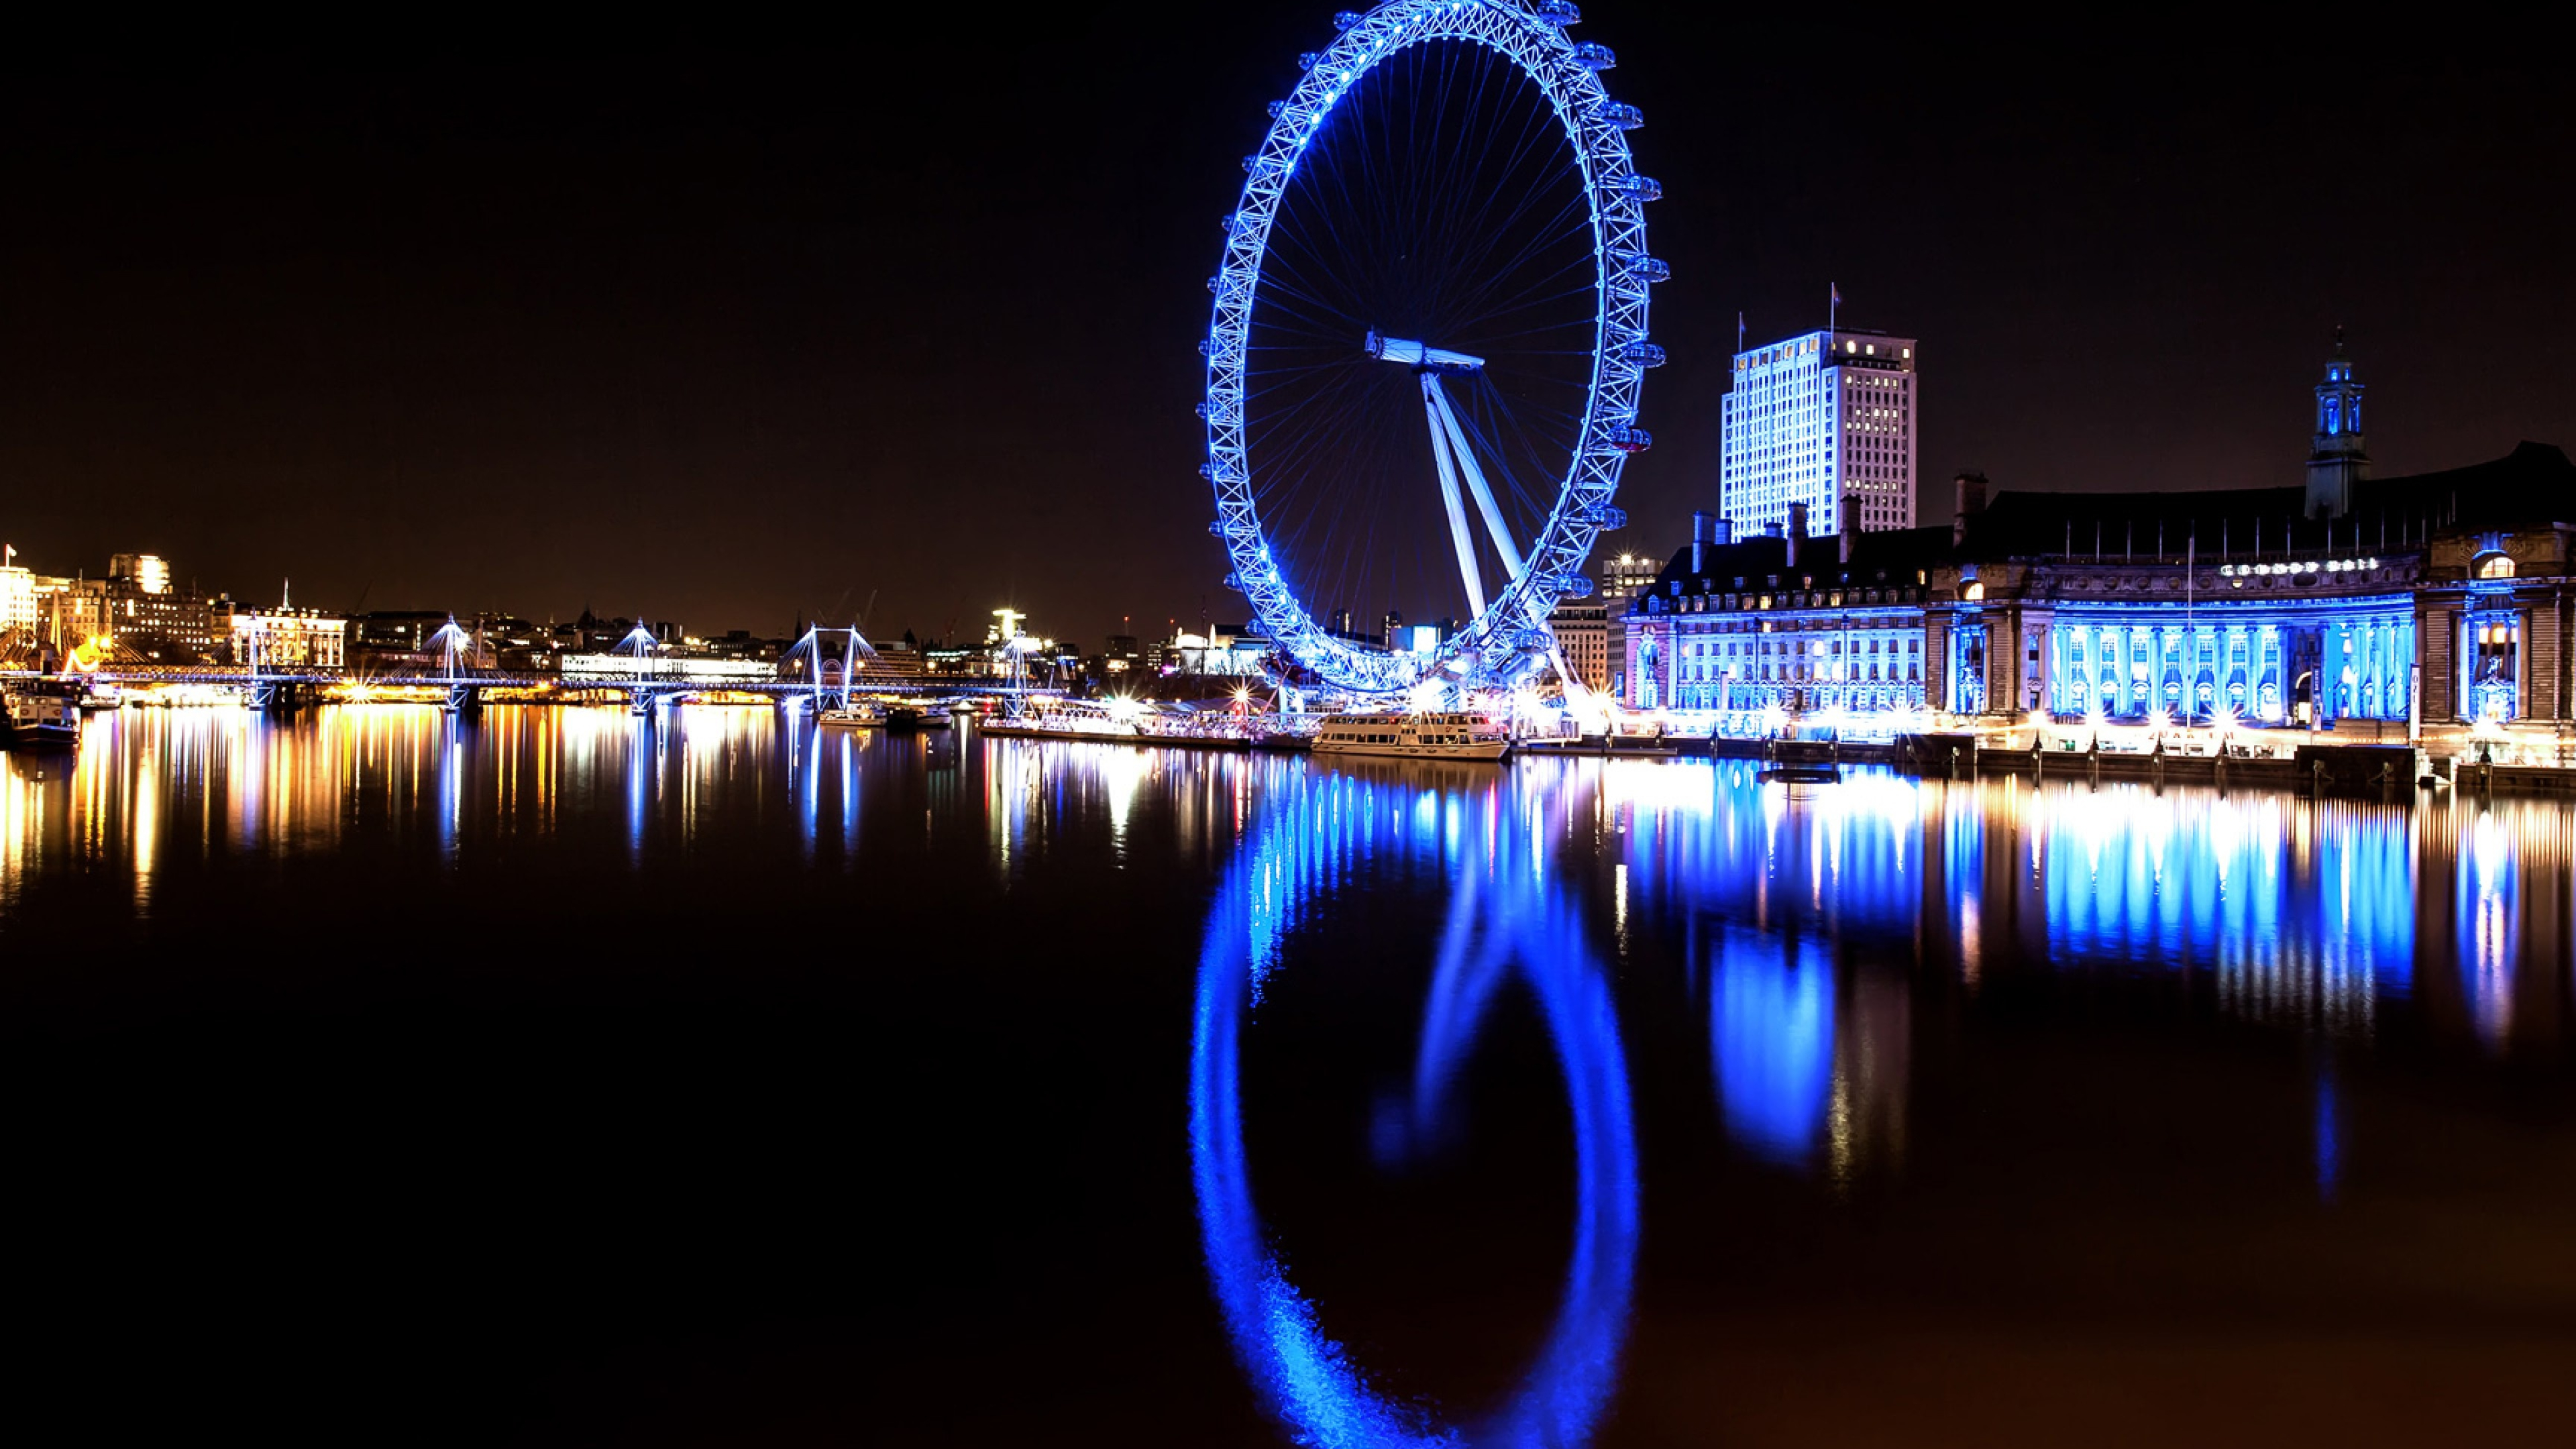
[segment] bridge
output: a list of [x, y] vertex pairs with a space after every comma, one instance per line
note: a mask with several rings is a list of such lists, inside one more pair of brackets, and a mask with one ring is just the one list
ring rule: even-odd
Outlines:
[[[92, 689], [193, 685], [240, 689], [254, 710], [289, 712], [329, 692], [386, 689], [437, 691], [450, 713], [477, 714], [491, 691], [525, 691], [560, 699], [622, 696], [633, 713], [645, 717], [676, 701], [703, 694], [753, 694], [821, 710], [847, 708], [856, 696], [873, 695], [926, 703], [972, 698], [1051, 697], [1061, 691], [1028, 688], [1019, 679], [948, 676], [886, 669], [857, 629], [812, 628], [765, 673], [756, 661], [715, 661], [672, 656], [640, 625], [605, 656], [587, 656], [584, 667], [554, 672], [504, 670], [472, 663], [481, 651], [453, 619], [429, 640], [440, 652], [437, 667], [390, 671], [267, 663], [255, 647], [248, 662], [232, 666], [105, 661], [67, 675]], [[0, 669], [0, 679], [34, 680], [37, 671]]]

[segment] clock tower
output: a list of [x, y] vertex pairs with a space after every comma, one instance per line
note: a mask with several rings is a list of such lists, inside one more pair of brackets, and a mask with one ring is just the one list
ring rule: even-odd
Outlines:
[[2311, 455], [2307, 463], [2306, 512], [2310, 518], [2341, 518], [2351, 509], [2357, 484], [2367, 477], [2369, 464], [2362, 431], [2363, 385], [2353, 380], [2352, 366], [2338, 327], [2335, 349], [2322, 382], [2315, 389], [2316, 413]]

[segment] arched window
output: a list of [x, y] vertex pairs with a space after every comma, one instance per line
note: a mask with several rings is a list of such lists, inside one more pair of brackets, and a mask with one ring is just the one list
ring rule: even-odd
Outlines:
[[2484, 555], [2475, 561], [2474, 576], [2481, 579], [2507, 579], [2515, 576], [2515, 565], [2511, 558], [2501, 553]]

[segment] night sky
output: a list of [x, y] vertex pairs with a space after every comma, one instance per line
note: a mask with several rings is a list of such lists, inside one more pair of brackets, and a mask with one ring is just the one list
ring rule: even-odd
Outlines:
[[[864, 37], [675, 37], [624, 50], [442, 33], [435, 51], [382, 43], [362, 60], [261, 51], [13, 53], [0, 69], [0, 534], [39, 572], [101, 571], [111, 551], [156, 550], [210, 590], [331, 607], [642, 613], [706, 632], [872, 609], [871, 633], [968, 631], [1011, 601], [1041, 630], [1095, 644], [1119, 623], [1239, 619], [1197, 465], [1206, 279], [1264, 112], [1330, 32], [1328, 5], [1193, 7], [1189, 26], [1154, 32], [1132, 7], [1057, 7], [1040, 19], [923, 7]], [[2129, 33], [1972, 32], [1844, 6], [1816, 29], [1763, 28], [1711, 7], [1596, 1], [1578, 34], [1617, 48], [1612, 92], [1645, 108], [1638, 166], [1666, 185], [1650, 233], [1675, 275], [1656, 295], [1655, 331], [1674, 361], [1649, 379], [1644, 419], [1659, 441], [1622, 490], [1636, 523], [1605, 546], [1661, 553], [1716, 492], [1717, 412], [1739, 307], [1758, 340], [1820, 325], [1835, 281], [1848, 323], [1922, 338], [1922, 468], [1945, 518], [1948, 474], [1975, 465], [2005, 489], [2291, 484], [2306, 450], [2308, 391], [2341, 323], [2372, 395], [2371, 450], [2384, 475], [2496, 457], [2522, 438], [2576, 444], [2567, 339], [2575, 335], [2576, 129], [2545, 37], [2300, 26], [2241, 32], [2135, 13]]]

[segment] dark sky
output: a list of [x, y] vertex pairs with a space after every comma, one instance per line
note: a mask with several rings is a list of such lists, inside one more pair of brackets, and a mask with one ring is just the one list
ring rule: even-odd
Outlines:
[[[969, 627], [1013, 601], [1044, 631], [1094, 642], [1119, 619], [1239, 618], [1197, 470], [1205, 280], [1268, 101], [1290, 88], [1295, 54], [1329, 38], [1329, 6], [1193, 6], [1190, 26], [1152, 33], [1132, 8], [1060, 7], [1042, 21], [924, 6], [863, 37], [678, 35], [610, 51], [514, 35], [377, 45], [362, 58], [212, 47], [0, 61], [0, 534], [40, 571], [100, 570], [113, 550], [157, 550], [208, 588], [331, 606], [642, 612], [707, 632], [874, 604], [872, 633]], [[1739, 307], [1759, 339], [1822, 324], [1827, 281], [1842, 285], [1845, 321], [1921, 337], [1924, 473], [1980, 466], [2002, 487], [2193, 487], [2294, 482], [2307, 441], [2307, 393], [2340, 322], [2372, 392], [2371, 448], [2384, 475], [2498, 456], [2521, 437], [2576, 443], [2568, 338], [2576, 337], [2576, 130], [2548, 35], [2313, 25], [2261, 31], [2131, 12], [2126, 33], [1967, 29], [1847, 6], [1765, 29], [1735, 9], [1595, 0], [1579, 34], [1618, 49], [1613, 91], [1645, 108], [1638, 164], [1666, 184], [1651, 236], [1674, 270], [1654, 313], [1673, 363], [1650, 377], [1644, 419], [1659, 438], [1622, 493], [1638, 523], [1609, 546], [1664, 551], [1692, 506], [1714, 506], [1718, 402]]]

